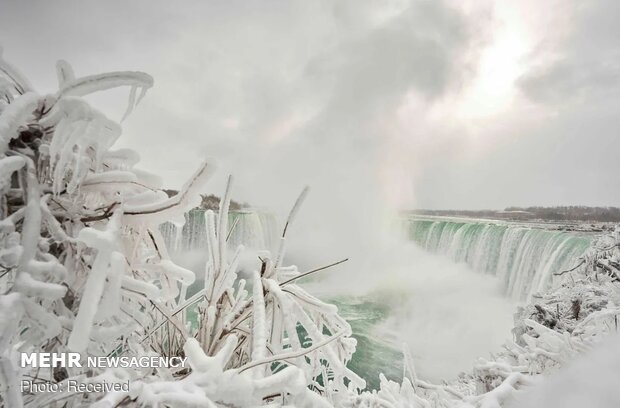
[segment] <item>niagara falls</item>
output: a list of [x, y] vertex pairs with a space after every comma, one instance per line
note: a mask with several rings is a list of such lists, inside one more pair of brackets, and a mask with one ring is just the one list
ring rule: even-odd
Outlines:
[[546, 2], [533, 0], [226, 0], [105, 0], [0, 0], [0, 408], [620, 408], [620, 159], [620, 2], [612, 0]]

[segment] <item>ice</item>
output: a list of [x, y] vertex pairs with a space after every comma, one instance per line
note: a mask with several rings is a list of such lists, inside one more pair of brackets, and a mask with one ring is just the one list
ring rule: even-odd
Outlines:
[[[296, 279], [302, 275], [294, 265], [287, 265], [286, 249], [293, 223], [309, 190], [304, 189], [293, 205], [274, 255], [263, 250], [248, 283], [237, 274], [245, 248], [241, 244], [230, 254], [227, 239], [232, 177], [230, 177], [218, 212], [206, 211], [206, 261], [199, 285], [193, 272], [173, 263], [158, 226], [164, 222], [180, 220], [198, 201], [215, 166], [203, 162], [177, 195], [170, 197], [161, 189], [161, 178], [138, 169], [139, 154], [129, 149], [111, 150], [121, 135], [121, 126], [90, 106], [81, 96], [121, 86], [130, 87], [125, 119], [153, 84], [151, 76], [136, 72], [118, 72], [77, 77], [68, 62], [57, 63], [59, 91], [42, 97], [16, 69], [0, 58], [0, 181], [3, 203], [0, 236], [0, 378], [5, 405], [12, 407], [110, 407], [123, 404], [127, 396], [139, 406], [274, 407], [505, 407], [530, 389], [534, 408], [541, 398], [567, 406], [580, 400], [562, 394], [576, 378], [596, 397], [588, 401], [618, 405], [615, 399], [604, 400], [616, 382], [613, 372], [614, 348], [594, 356], [601, 369], [584, 364], [571, 369], [570, 362], [595, 349], [605, 336], [617, 330], [620, 296], [617, 282], [620, 276], [619, 232], [603, 238], [582, 257], [580, 267], [554, 278], [554, 286], [534, 297], [515, 315], [514, 340], [505, 342], [501, 351], [477, 361], [464, 375], [436, 385], [418, 377], [408, 351], [404, 379], [399, 384], [378, 373], [380, 390], [368, 391], [364, 380], [348, 366], [357, 345], [350, 326], [334, 306], [315, 297]], [[18, 352], [42, 351], [79, 351], [88, 356], [123, 354], [133, 355], [188, 356], [190, 369], [119, 370], [71, 368], [65, 375], [82, 381], [131, 380], [131, 394], [71, 395], [21, 394], [16, 380], [28, 375], [42, 382], [60, 381], [54, 371], [20, 367], [14, 362]], [[37, 131], [36, 142], [24, 147], [11, 142], [25, 130]], [[550, 377], [547, 388], [537, 389], [538, 378]], [[548, 275], [543, 275], [536, 288], [544, 290]], [[550, 376], [567, 366], [557, 383]], [[475, 262], [484, 263], [481, 253], [476, 253]]]
[[4, 108], [0, 116], [0, 155], [4, 155], [7, 151], [10, 140], [17, 137], [20, 126], [22, 126], [34, 117], [34, 112], [38, 107], [41, 100], [40, 96], [33, 92], [29, 92], [20, 97]]

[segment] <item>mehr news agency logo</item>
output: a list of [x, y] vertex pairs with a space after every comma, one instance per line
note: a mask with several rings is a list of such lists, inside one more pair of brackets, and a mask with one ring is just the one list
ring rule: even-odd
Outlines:
[[[136, 368], [184, 368], [188, 357], [139, 356], [89, 356], [84, 359], [80, 353], [74, 352], [57, 353], [47, 352], [21, 353], [20, 364], [22, 368]], [[88, 382], [88, 378], [83, 381], [73, 380], [58, 383], [38, 382], [31, 379], [23, 379], [21, 383], [21, 392], [92, 392], [129, 391], [129, 381], [123, 382]]]

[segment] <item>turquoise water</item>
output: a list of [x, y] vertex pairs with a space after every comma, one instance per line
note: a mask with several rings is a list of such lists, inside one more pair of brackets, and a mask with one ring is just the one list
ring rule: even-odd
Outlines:
[[[508, 298], [524, 300], [537, 291], [543, 290], [552, 282], [553, 272], [570, 268], [578, 257], [589, 247], [591, 237], [516, 224], [439, 219], [424, 219], [410, 218], [403, 221], [408, 238], [424, 250], [440, 257], [432, 261], [423, 253], [418, 253], [396, 278], [392, 277], [397, 286], [388, 287], [382, 295], [352, 296], [330, 296], [323, 299], [337, 305], [341, 314], [350, 324], [359, 345], [349, 366], [366, 380], [369, 389], [377, 389], [379, 381], [378, 373], [383, 372], [389, 379], [398, 380], [402, 378], [403, 362], [401, 346], [396, 337], [407, 339], [421, 374], [443, 363], [443, 368], [434, 370], [436, 377], [458, 365], [463, 366], [461, 354], [487, 355], [490, 340], [477, 348], [471, 344], [468, 351], [454, 349], [455, 342], [464, 343], [462, 336], [468, 335], [471, 343], [481, 342], [486, 333], [495, 336], [501, 331], [494, 332], [486, 328], [457, 327], [461, 325], [510, 325], [513, 303], [501, 303], [502, 299], [491, 299], [496, 284]], [[238, 220], [231, 236], [231, 243], [253, 247], [272, 247], [278, 238], [273, 217], [243, 212], [231, 214], [229, 222], [231, 226]], [[187, 222], [182, 229], [169, 224], [162, 226], [162, 231], [171, 251], [198, 252], [203, 254], [206, 249], [206, 236], [203, 211], [192, 211], [186, 216]], [[471, 324], [481, 314], [488, 316], [488, 309], [498, 309], [497, 313], [483, 322]], [[466, 306], [474, 291], [480, 305], [478, 309]], [[390, 334], [386, 327], [397, 327], [403, 331], [399, 336]], [[380, 272], [386, 278], [396, 271], [389, 270]], [[195, 322], [195, 312], [187, 317]], [[502, 341], [510, 336], [508, 331]], [[463, 263], [467, 268], [456, 266]], [[195, 272], [202, 273], [199, 267]]]
[[[366, 380], [368, 389], [379, 389], [379, 372], [383, 372], [390, 380], [401, 380], [403, 371], [402, 360], [402, 352], [396, 348], [385, 339], [374, 334], [373, 329], [390, 315], [390, 308], [383, 303], [367, 299], [351, 298], [331, 298], [325, 300], [338, 306], [339, 312], [351, 325], [354, 337], [357, 341], [357, 349], [348, 366]], [[186, 317], [188, 322], [194, 330], [198, 327], [198, 309], [194, 305], [187, 308]]]
[[391, 308], [383, 302], [366, 298], [341, 298], [324, 299], [327, 301], [337, 305], [340, 313], [350, 324], [353, 332], [353, 336], [357, 341], [357, 349], [348, 365], [351, 369], [365, 379], [369, 389], [379, 389], [379, 372], [383, 372], [388, 379], [401, 381], [403, 372], [402, 352], [394, 344], [384, 337], [379, 336], [374, 329], [391, 315]]

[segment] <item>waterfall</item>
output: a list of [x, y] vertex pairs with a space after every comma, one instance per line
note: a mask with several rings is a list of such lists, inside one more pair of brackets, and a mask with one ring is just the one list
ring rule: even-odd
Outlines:
[[409, 218], [406, 222], [408, 237], [425, 249], [431, 252], [446, 255], [456, 262], [464, 262], [476, 271], [497, 276], [500, 281], [504, 292], [515, 299], [527, 299], [533, 294], [546, 289], [552, 282], [553, 273], [568, 269], [573, 266], [576, 260], [590, 246], [591, 238], [585, 235], [545, 229], [541, 226], [529, 226], [478, 221], [466, 221], [450, 219], [435, 219]]
[[[228, 244], [229, 248], [233, 250], [240, 244], [252, 249], [273, 251], [277, 238], [277, 222], [275, 216], [269, 213], [251, 210], [229, 212], [229, 225], [231, 229]], [[170, 254], [199, 250], [207, 250], [207, 235], [204, 209], [195, 208], [185, 214], [185, 224], [182, 226], [167, 222], [161, 225], [160, 228]]]
[[278, 235], [276, 218], [271, 214], [263, 212], [249, 211], [239, 211], [229, 214], [229, 225], [234, 226], [229, 238], [229, 246], [235, 248], [241, 244], [252, 249], [267, 250], [274, 251]]

